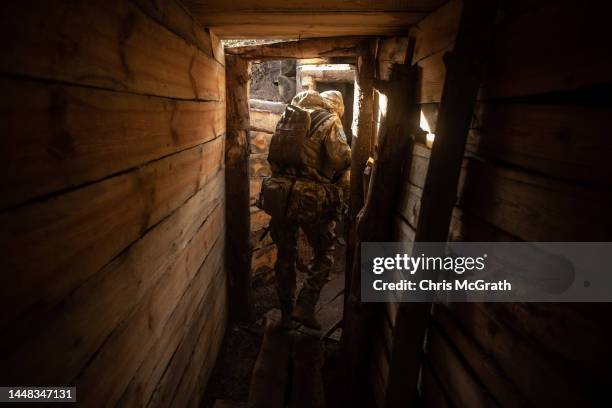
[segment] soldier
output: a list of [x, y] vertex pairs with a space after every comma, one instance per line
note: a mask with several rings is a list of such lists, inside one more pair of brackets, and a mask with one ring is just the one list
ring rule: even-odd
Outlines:
[[[322, 288], [328, 280], [333, 263], [335, 221], [339, 220], [345, 209], [342, 187], [337, 184], [339, 180], [346, 180], [345, 174], [350, 166], [350, 151], [340, 119], [344, 111], [342, 96], [338, 91], [330, 91], [319, 94], [314, 91], [304, 91], [295, 96], [283, 115], [272, 138], [268, 160], [272, 169], [272, 176], [263, 182], [260, 205], [272, 217], [270, 225], [272, 238], [278, 249], [275, 272], [282, 315], [281, 325], [290, 328], [292, 319], [314, 329], [321, 329], [314, 312]], [[309, 267], [309, 273], [295, 302], [298, 227], [303, 230], [314, 252], [314, 257]]]

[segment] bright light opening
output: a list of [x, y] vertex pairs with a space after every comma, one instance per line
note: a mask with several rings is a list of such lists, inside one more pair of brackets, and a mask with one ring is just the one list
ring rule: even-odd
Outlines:
[[433, 145], [435, 138], [435, 134], [431, 133], [431, 129], [427, 120], [423, 112], [422, 110], [420, 113], [420, 128], [427, 132], [426, 139], [426, 143], [427, 147], [431, 148]]

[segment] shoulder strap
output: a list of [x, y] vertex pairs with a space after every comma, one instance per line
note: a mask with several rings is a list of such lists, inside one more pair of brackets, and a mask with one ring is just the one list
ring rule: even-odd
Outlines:
[[317, 109], [310, 113], [310, 117], [311, 121], [310, 128], [308, 133], [308, 137], [311, 137], [323, 123], [327, 120], [332, 117], [331, 113], [324, 109]]

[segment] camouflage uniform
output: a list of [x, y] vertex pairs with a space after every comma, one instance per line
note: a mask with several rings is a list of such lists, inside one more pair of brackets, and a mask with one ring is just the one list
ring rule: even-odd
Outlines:
[[291, 179], [292, 186], [289, 195], [286, 215], [273, 217], [270, 224], [272, 238], [276, 244], [278, 250], [275, 268], [278, 294], [284, 316], [292, 311], [295, 300], [296, 282], [295, 268], [298, 255], [297, 245], [298, 227], [303, 230], [314, 252], [314, 257], [309, 269], [309, 274], [297, 299], [297, 304], [313, 311], [317, 302], [322, 288], [328, 280], [333, 261], [335, 220], [339, 219], [344, 207], [342, 188], [333, 183], [341, 179], [350, 166], [350, 148], [347, 143], [340, 119], [343, 109], [341, 94], [336, 93], [325, 98], [313, 91], [305, 91], [295, 96], [291, 104], [307, 110], [323, 109], [332, 114], [321, 123], [311, 137], [318, 141], [316, 152], [331, 170], [327, 175], [308, 165], [283, 168], [271, 161], [272, 177]]

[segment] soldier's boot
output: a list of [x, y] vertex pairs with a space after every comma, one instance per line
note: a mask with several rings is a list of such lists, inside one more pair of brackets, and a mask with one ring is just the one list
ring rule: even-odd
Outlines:
[[293, 310], [292, 316], [294, 320], [309, 328], [316, 330], [321, 330], [321, 326], [315, 315], [315, 307], [317, 303], [319, 295], [318, 291], [316, 291], [304, 288], [300, 293], [298, 300]]
[[276, 289], [279, 301], [281, 312], [281, 319], [279, 323], [281, 327], [289, 329], [296, 328], [292, 321], [292, 313], [295, 301], [295, 292], [296, 288], [294, 262], [287, 262], [286, 260], [279, 257], [275, 265]]

